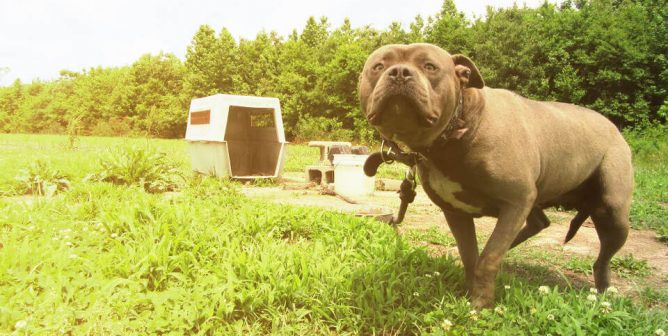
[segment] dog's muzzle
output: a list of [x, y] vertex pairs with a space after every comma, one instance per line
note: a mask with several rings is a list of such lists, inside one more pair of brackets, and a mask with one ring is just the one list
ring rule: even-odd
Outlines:
[[434, 125], [438, 121], [438, 117], [429, 111], [429, 97], [425, 90], [419, 87], [412, 79], [406, 80], [406, 77], [400, 76], [395, 80], [388, 76], [385, 83], [374, 91], [374, 96], [372, 108], [367, 118], [372, 125], [377, 126], [383, 126], [392, 129], [399, 130], [411, 127], [429, 127]]

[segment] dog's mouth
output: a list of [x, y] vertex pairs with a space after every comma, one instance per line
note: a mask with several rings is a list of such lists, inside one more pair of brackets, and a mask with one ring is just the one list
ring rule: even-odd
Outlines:
[[438, 120], [438, 116], [429, 111], [429, 105], [426, 99], [417, 98], [413, 95], [399, 93], [382, 95], [375, 100], [371, 110], [367, 117], [370, 123], [375, 126], [380, 126], [395, 133], [400, 133], [412, 131], [418, 128], [422, 128], [434, 126]]

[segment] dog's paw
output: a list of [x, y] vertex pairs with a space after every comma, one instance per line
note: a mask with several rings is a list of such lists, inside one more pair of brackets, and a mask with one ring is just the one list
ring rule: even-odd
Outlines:
[[478, 310], [486, 308], [492, 308], [494, 305], [494, 297], [482, 296], [472, 297], [471, 302], [472, 306]]
[[471, 304], [477, 309], [488, 308], [493, 307], [495, 299], [495, 294], [493, 286], [487, 286], [486, 288], [479, 286], [474, 285], [470, 295], [471, 299]]

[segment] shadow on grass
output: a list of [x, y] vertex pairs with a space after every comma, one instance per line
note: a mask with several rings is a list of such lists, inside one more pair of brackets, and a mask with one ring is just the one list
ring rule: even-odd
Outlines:
[[398, 331], [413, 333], [415, 326], [405, 324], [423, 320], [424, 315], [440, 309], [440, 304], [444, 301], [452, 301], [459, 297], [464, 297], [465, 292], [462, 266], [457, 265], [457, 260], [450, 256], [431, 257], [424, 248], [407, 247], [406, 242], [398, 237], [396, 246], [386, 247], [383, 253], [373, 256], [351, 275], [351, 294], [349, 305], [359, 310], [359, 317], [364, 323], [363, 332], [370, 333], [392, 334]]
[[[349, 305], [359, 310], [359, 318], [365, 325], [361, 331], [371, 333], [411, 333], [421, 331], [415, 326], [406, 325], [406, 323], [421, 323], [430, 316], [447, 310], [446, 305], [468, 300], [465, 287], [464, 272], [457, 256], [444, 255], [440, 256], [430, 256], [424, 247], [406, 247], [404, 238], [398, 238], [397, 247], [388, 247], [384, 252], [371, 258], [352, 274], [351, 299]], [[569, 271], [563, 271], [550, 266], [526, 262], [506, 261], [497, 279], [497, 303], [501, 298], [504, 285], [511, 284], [530, 290], [536, 289], [540, 286], [558, 287], [564, 290], [578, 290], [593, 287], [593, 279], [585, 275]]]

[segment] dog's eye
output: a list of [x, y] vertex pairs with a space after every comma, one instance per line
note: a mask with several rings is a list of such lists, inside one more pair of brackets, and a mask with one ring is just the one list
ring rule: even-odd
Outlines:
[[424, 66], [424, 69], [428, 71], [436, 71], [437, 69], [437, 68], [434, 64], [430, 63], [426, 63]]
[[384, 69], [384, 65], [381, 63], [379, 63], [375, 65], [374, 64], [373, 69], [375, 71], [380, 71]]

